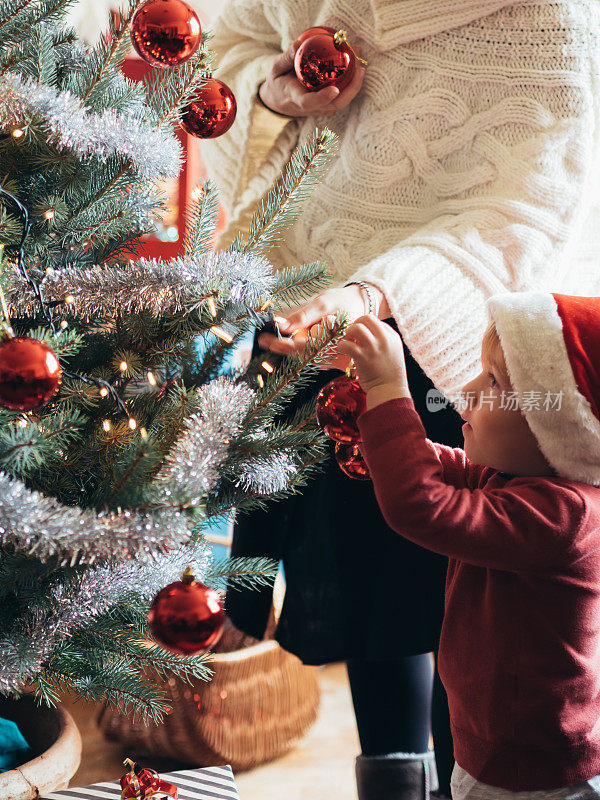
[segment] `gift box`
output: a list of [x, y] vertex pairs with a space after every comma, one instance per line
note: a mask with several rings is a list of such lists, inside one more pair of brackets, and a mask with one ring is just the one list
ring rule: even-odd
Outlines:
[[[161, 774], [160, 778], [164, 781], [174, 784], [177, 788], [178, 800], [240, 800], [230, 766], [219, 766], [184, 770]], [[120, 800], [122, 790], [119, 780], [98, 783], [85, 787], [73, 787], [44, 795], [40, 800]]]

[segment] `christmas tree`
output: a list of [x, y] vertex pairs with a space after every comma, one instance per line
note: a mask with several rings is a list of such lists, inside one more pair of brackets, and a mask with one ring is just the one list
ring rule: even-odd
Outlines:
[[287, 170], [258, 209], [247, 238], [240, 236], [225, 253], [211, 251], [217, 215], [215, 187], [204, 184], [191, 211], [182, 255], [167, 262], [141, 256], [140, 237], [152, 230], [164, 208], [158, 182], [178, 174], [182, 157], [173, 126], [207, 79], [210, 56], [205, 32], [195, 53], [183, 63], [160, 70], [143, 84], [126, 79], [119, 68], [130, 45], [130, 24], [141, 2], [130, 2], [95, 48], [85, 48], [63, 21], [70, 0], [6, 0], [0, 3], [0, 224], [3, 318], [0, 363], [0, 692], [17, 693], [29, 686], [49, 704], [66, 690], [159, 720], [167, 705], [157, 680], [170, 671], [182, 678], [210, 676], [206, 655], [176, 656], [151, 640], [146, 616], [152, 596], [191, 565], [197, 578], [214, 587], [272, 579], [274, 564], [239, 561], [211, 562], [202, 533], [207, 521], [295, 492], [323, 457], [323, 444], [310, 405], [284, 424], [279, 417], [287, 401], [330, 349], [343, 321], [310, 342], [305, 352], [268, 373], [253, 364], [244, 372], [224, 368], [229, 351], [251, 327], [273, 320], [273, 308], [302, 300], [323, 286], [325, 271], [318, 262], [275, 274], [265, 254], [296, 213], [322, 169], [336, 138], [325, 129], [297, 151]]

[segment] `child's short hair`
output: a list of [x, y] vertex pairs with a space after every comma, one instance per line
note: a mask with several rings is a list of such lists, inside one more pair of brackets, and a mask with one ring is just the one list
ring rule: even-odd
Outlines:
[[506, 379], [507, 383], [511, 383], [500, 339], [494, 321], [492, 321], [488, 326], [483, 336], [482, 343], [482, 357], [484, 353], [490, 362], [498, 371], [502, 377]]

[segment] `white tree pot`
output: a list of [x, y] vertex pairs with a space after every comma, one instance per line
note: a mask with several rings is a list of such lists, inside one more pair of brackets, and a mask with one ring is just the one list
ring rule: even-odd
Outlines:
[[66, 788], [70, 780], [80, 765], [82, 745], [80, 734], [71, 715], [61, 706], [53, 708], [37, 705], [31, 697], [23, 697], [16, 700], [0, 697], [0, 717], [15, 721], [31, 748], [31, 756], [30, 760], [16, 768], [0, 774], [0, 800], [31, 800], [55, 790]]

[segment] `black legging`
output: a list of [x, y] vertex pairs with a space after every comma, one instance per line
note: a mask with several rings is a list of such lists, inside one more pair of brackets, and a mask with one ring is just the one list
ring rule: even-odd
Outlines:
[[436, 668], [435, 677], [430, 654], [420, 654], [387, 661], [371, 661], [353, 660], [346, 662], [362, 754], [368, 756], [379, 755], [396, 752], [424, 752], [428, 750], [430, 728], [433, 732], [436, 762], [441, 793], [450, 796], [450, 778], [454, 762], [446, 696]]

